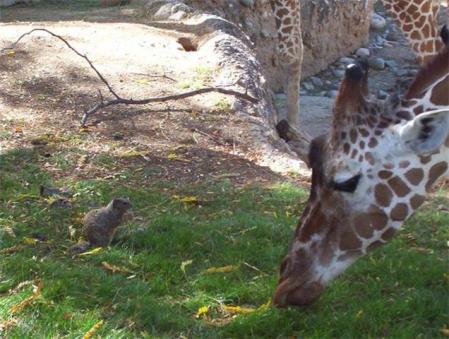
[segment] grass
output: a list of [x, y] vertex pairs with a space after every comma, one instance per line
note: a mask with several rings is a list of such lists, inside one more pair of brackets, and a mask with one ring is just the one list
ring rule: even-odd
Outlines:
[[[79, 338], [102, 320], [95, 333], [106, 338], [164, 337], [225, 338], [260, 337], [279, 338], [290, 337], [323, 338], [387, 337], [394, 338], [435, 338], [443, 336], [441, 329], [449, 325], [449, 280], [448, 265], [449, 215], [436, 207], [446, 202], [442, 191], [407, 223], [406, 229], [389, 244], [360, 260], [330, 286], [316, 305], [306, 310], [291, 309], [283, 310], [262, 306], [269, 301], [276, 283], [278, 264], [285, 253], [306, 191], [290, 185], [234, 187], [228, 180], [218, 180], [180, 188], [169, 182], [148, 184], [151, 174], [129, 165], [127, 170], [106, 180], [97, 178], [75, 179], [70, 176], [56, 177], [45, 169], [39, 151], [31, 149], [14, 149], [0, 156], [0, 250], [17, 246], [16, 250], [0, 254], [0, 335], [10, 338], [36, 337], [59, 338]], [[123, 226], [110, 249], [77, 258], [69, 258], [65, 250], [76, 241], [82, 214], [92, 207], [107, 203], [113, 196], [127, 196], [132, 200], [136, 217]], [[50, 208], [46, 200], [38, 197], [38, 188], [41, 183], [69, 187], [74, 191], [73, 209]], [[66, 148], [67, 155], [45, 160], [66, 171], [71, 162], [60, 159], [75, 159], [80, 150]], [[255, 312], [231, 315], [222, 305], [229, 305], [253, 308]], [[26, 281], [41, 281], [41, 290], [33, 300], [23, 302], [33, 294], [31, 285], [17, 286]], [[96, 158], [97, 165], [109, 167], [116, 159], [105, 154]], [[35, 243], [25, 241], [37, 233], [47, 236], [48, 240]], [[208, 269], [227, 267], [227, 272], [206, 273]], [[105, 269], [104, 262], [115, 266], [120, 270], [115, 272]], [[24, 308], [12, 313], [10, 309], [21, 302]], [[200, 307], [208, 307], [205, 314], [195, 317]]]

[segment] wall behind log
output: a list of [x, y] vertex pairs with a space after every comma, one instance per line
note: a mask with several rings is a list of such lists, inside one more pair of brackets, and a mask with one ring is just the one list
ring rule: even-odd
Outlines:
[[[305, 77], [316, 73], [324, 69], [331, 63], [341, 56], [349, 53], [366, 43], [368, 39], [369, 21], [373, 0], [302, 0], [302, 23], [303, 37], [305, 49], [304, 53], [303, 76]], [[282, 86], [282, 78], [286, 75], [279, 67], [276, 51], [277, 47], [277, 36], [271, 6], [269, 0], [185, 0], [185, 3], [197, 9], [219, 15], [239, 25], [250, 38], [254, 45], [259, 59], [263, 64], [270, 87], [278, 91]]]

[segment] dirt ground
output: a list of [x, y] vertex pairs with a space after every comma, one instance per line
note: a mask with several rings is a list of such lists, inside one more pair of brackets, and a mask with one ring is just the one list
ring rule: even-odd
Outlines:
[[[91, 142], [77, 145], [86, 151], [99, 154], [104, 152], [121, 153], [132, 150], [141, 155], [138, 160], [146, 166], [160, 166], [156, 176], [181, 183], [201, 181], [208, 177], [228, 178], [235, 183], [277, 181], [282, 178], [265, 167], [258, 166], [251, 161], [257, 156], [246, 151], [244, 132], [240, 128], [239, 119], [230, 108], [226, 96], [212, 94], [173, 102], [141, 106], [116, 106], [105, 109], [90, 118], [88, 128], [80, 131], [79, 121], [84, 111], [95, 105], [99, 100], [99, 90], [106, 99], [111, 95], [82, 58], [77, 56], [60, 41], [42, 32], [36, 32], [19, 43], [13, 52], [4, 51], [0, 58], [0, 151], [21, 147], [33, 147], [31, 141], [45, 134], [59, 135], [83, 133], [91, 136]], [[110, 8], [71, 12], [53, 7], [24, 8], [19, 6], [2, 11], [0, 47], [7, 47], [22, 34], [34, 28], [45, 28], [64, 37], [80, 52], [87, 55], [112, 86], [121, 96], [136, 99], [182, 92], [209, 85], [217, 66], [213, 57], [199, 53], [187, 52], [177, 41], [183, 34], [172, 31], [168, 31], [129, 21], [140, 21], [133, 8]]]

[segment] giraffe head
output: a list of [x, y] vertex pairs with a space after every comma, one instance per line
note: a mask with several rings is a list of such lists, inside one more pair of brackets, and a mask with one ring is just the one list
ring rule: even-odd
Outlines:
[[446, 47], [433, 61], [422, 67], [407, 93], [403, 97], [395, 96], [383, 101], [370, 97], [368, 93], [366, 65], [350, 65], [342, 82], [334, 108], [333, 123], [329, 134], [316, 138], [311, 144], [309, 159], [312, 169], [312, 185], [308, 203], [298, 224], [292, 245], [281, 266], [279, 283], [274, 296], [274, 303], [279, 306], [311, 304], [318, 298], [328, 282], [341, 273], [357, 259], [372, 249], [387, 242], [401, 225], [423, 202], [425, 196], [437, 179], [448, 170], [449, 143], [445, 142], [449, 133], [449, 48]]

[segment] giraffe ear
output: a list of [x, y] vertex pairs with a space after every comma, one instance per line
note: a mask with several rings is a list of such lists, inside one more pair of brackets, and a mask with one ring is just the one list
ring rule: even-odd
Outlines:
[[420, 155], [433, 152], [439, 148], [445, 141], [449, 134], [449, 109], [444, 109], [442, 110], [437, 110], [424, 113], [417, 116], [415, 118], [399, 129], [399, 133], [402, 140], [407, 148]]

